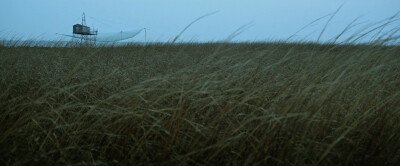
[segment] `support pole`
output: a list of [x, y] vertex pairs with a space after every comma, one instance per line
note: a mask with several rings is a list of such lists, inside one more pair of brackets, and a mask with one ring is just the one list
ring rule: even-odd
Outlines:
[[84, 25], [86, 25], [86, 21], [85, 14], [83, 11], [82, 20], [82, 25], [86, 26]]
[[145, 45], [147, 45], [147, 30], [150, 30], [146, 28], [143, 28], [145, 32]]

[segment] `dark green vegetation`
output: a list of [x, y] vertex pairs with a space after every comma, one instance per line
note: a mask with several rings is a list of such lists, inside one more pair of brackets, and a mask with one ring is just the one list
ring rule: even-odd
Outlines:
[[0, 47], [0, 165], [82, 165], [114, 165], [121, 164], [144, 165], [150, 164], [189, 165], [252, 165], [256, 164], [289, 165], [400, 165], [400, 50], [399, 46], [290, 44], [281, 43], [263, 44], [193, 44], [105, 47], [62, 47], [56, 48], [34, 47]]

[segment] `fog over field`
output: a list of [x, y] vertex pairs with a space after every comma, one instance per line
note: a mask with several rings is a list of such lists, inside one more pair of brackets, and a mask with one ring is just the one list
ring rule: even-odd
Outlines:
[[[147, 35], [148, 41], [158, 41], [165, 42], [173, 39], [184, 27], [197, 18], [210, 12], [219, 11], [218, 13], [203, 19], [193, 25], [179, 38], [184, 41], [194, 41], [198, 42], [223, 40], [242, 26], [245, 26], [245, 31], [233, 39], [239, 41], [258, 41], [285, 40], [306, 25], [318, 18], [334, 12], [342, 5], [341, 9], [330, 22], [321, 40], [326, 41], [339, 33], [356, 18], [360, 17], [355, 24], [360, 23], [354, 30], [391, 16], [400, 10], [400, 0], [306, 0], [305, 1], [295, 0], [274, 1], [256, 0], [171, 0], [148, 0], [144, 1], [136, 0], [109, 1], [103, 0], [34, 0], [2, 0], [0, 7], [0, 28], [2, 37], [16, 35], [22, 37], [46, 40], [61, 39], [55, 33], [72, 34], [72, 25], [81, 22], [81, 16], [84, 11], [87, 16], [87, 24], [96, 28], [101, 33], [108, 33], [148, 28]], [[291, 39], [297, 40], [316, 40], [329, 18], [329, 16], [309, 26]], [[127, 41], [144, 41], [145, 34], [141, 33], [136, 37]]]

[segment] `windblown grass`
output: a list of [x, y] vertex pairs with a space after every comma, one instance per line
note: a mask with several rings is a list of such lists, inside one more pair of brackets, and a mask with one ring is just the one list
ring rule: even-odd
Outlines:
[[[384, 21], [360, 30], [339, 44], [317, 44], [300, 42], [250, 43], [208, 43], [202, 44], [190, 43], [178, 44], [174, 43], [187, 28], [202, 17], [189, 24], [170, 44], [129, 45], [101, 45], [56, 42], [42, 43], [31, 40], [23, 41], [16, 38], [0, 41], [0, 165], [242, 165], [400, 165], [400, 48], [398, 44], [400, 28], [384, 31], [392, 24], [399, 20], [399, 13]], [[355, 26], [356, 19], [330, 42], [336, 43]], [[367, 44], [356, 44], [368, 36], [372, 40]], [[336, 11], [330, 18], [319, 36], [319, 40]], [[230, 39], [243, 31], [244, 26], [228, 38]]]
[[206, 44], [156, 44], [144, 46], [132, 45], [113, 47], [1, 47], [0, 52], [0, 162], [4, 165], [111, 165], [124, 164], [145, 165], [149, 164], [218, 165], [260, 165], [265, 164], [298, 165], [395, 165], [400, 163], [400, 46], [366, 45], [324, 45], [300, 43], [244, 43], [238, 44], [210, 43]]

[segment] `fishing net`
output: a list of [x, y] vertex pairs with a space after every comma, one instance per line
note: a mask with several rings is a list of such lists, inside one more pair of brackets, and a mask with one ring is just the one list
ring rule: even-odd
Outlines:
[[125, 31], [123, 31], [115, 33], [105, 33], [101, 34], [99, 33], [96, 38], [96, 41], [103, 42], [115, 42], [124, 40], [132, 38], [138, 35], [143, 29], [139, 29], [141, 30]]
[[144, 29], [141, 29], [137, 30], [127, 31], [123, 31], [112, 33], [100, 33], [96, 36], [90, 36], [92, 35], [86, 36], [74, 35], [70, 35], [58, 34], [58, 35], [70, 37], [80, 39], [92, 41], [105, 42], [116, 42], [129, 39], [134, 37], [138, 35]]

